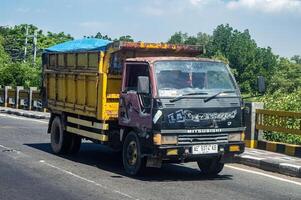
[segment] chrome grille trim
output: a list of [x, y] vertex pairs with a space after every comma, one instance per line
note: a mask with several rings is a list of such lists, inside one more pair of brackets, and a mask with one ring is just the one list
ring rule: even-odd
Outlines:
[[201, 144], [210, 144], [227, 143], [228, 141], [228, 134], [191, 134], [187, 135], [181, 134], [182, 135], [178, 135], [178, 145], [182, 145]]

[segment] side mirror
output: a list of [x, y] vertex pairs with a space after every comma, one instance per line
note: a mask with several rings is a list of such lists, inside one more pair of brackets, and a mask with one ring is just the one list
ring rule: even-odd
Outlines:
[[265, 83], [265, 78], [262, 76], [258, 76], [258, 81], [257, 79], [258, 86], [258, 90], [260, 94], [261, 92], [261, 94], [265, 92], [266, 88]]
[[150, 90], [149, 77], [145, 76], [138, 76], [138, 82], [137, 93], [140, 94], [149, 94], [150, 92]]

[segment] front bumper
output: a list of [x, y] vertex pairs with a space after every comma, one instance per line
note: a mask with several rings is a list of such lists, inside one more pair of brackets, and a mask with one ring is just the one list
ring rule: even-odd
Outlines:
[[196, 161], [202, 158], [218, 157], [221, 158], [221, 161], [226, 163], [231, 162], [233, 162], [233, 158], [235, 155], [243, 153], [245, 148], [245, 144], [242, 142], [232, 142], [230, 143], [218, 144], [218, 151], [217, 153], [205, 154], [193, 154], [192, 151], [192, 147], [195, 145], [185, 145], [181, 146], [165, 145], [157, 146], [154, 150], [154, 156], [162, 158], [163, 161], [180, 162], [185, 162]]

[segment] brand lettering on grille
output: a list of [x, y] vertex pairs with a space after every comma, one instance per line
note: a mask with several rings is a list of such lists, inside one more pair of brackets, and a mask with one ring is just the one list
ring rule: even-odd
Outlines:
[[198, 122], [206, 120], [210, 120], [225, 121], [230, 119], [234, 119], [237, 114], [237, 110], [234, 110], [230, 112], [224, 112], [200, 113], [193, 113], [192, 111], [188, 110], [182, 110], [182, 109], [168, 115], [169, 124], [170, 123], [179, 123], [183, 122], [188, 121]]
[[218, 133], [222, 132], [222, 129], [195, 129], [191, 130], [187, 130], [187, 133]]

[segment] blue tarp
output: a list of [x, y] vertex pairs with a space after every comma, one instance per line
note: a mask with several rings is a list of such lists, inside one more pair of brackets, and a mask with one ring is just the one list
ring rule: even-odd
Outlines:
[[83, 38], [85, 39], [80, 39], [69, 41], [52, 46], [46, 49], [45, 48], [45, 52], [71, 52], [90, 51], [102, 51], [106, 50], [107, 45], [111, 43], [112, 41], [100, 39], [92, 38]]

